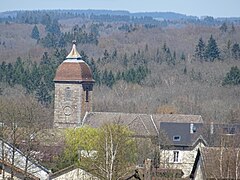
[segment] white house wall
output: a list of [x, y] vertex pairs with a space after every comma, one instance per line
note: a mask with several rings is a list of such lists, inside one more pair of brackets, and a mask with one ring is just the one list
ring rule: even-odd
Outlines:
[[[194, 149], [190, 150], [161, 150], [160, 157], [160, 166], [161, 168], [180, 169], [182, 170], [184, 174], [183, 177], [184, 178], [190, 175], [194, 162], [199, 147], [204, 146], [202, 143], [199, 143]], [[174, 152], [175, 151], [179, 151], [179, 162], [173, 162]]]

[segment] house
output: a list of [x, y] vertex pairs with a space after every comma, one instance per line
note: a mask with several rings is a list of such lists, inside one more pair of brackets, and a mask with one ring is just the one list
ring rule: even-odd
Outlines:
[[79, 168], [74, 166], [73, 164], [72, 166], [70, 166], [66, 168], [52, 174], [51, 173], [50, 179], [53, 180], [67, 180], [65, 179], [78, 180], [80, 179], [85, 180], [98, 180], [100, 179], [87, 172], [82, 169]]
[[[201, 134], [201, 130], [203, 126], [203, 123], [193, 123], [193, 121], [188, 123], [165, 122], [160, 122], [160, 131], [162, 131], [162, 134], [160, 138], [160, 168], [182, 169], [183, 173], [184, 178], [189, 176], [196, 156], [199, 148], [204, 147], [208, 145], [206, 141]], [[164, 137], [165, 139], [161, 138]]]
[[[12, 176], [11, 175], [11, 171], [13, 172], [15, 179], [23, 179], [23, 177], [27, 175], [29, 179], [37, 179], [46, 180], [49, 178], [50, 170], [47, 169], [34, 160], [24, 155], [20, 150], [15, 147], [15, 148], [9, 143], [1, 139], [0, 140], [0, 161], [1, 173], [2, 175], [4, 170], [5, 178]], [[1, 174], [0, 179], [3, 178]], [[14, 164], [12, 161], [14, 158]], [[4, 153], [4, 158], [2, 157], [3, 155]], [[24, 170], [27, 169], [27, 172]], [[14, 153], [14, 157], [13, 159], [13, 155]], [[12, 152], [16, 151], [15, 152], [15, 153]]]
[[[96, 128], [101, 126], [106, 123], [116, 123], [128, 126], [130, 130], [134, 132], [134, 137], [143, 138], [150, 138], [153, 143], [160, 147], [160, 168], [165, 168], [178, 169], [182, 170], [184, 174], [183, 177], [189, 176], [191, 171], [198, 148], [199, 148], [208, 144], [200, 134], [203, 123], [201, 116], [197, 115], [166, 114], [156, 114], [152, 115], [144, 114], [138, 114], [102, 112], [87, 112], [84, 118], [81, 125], [87, 125]], [[165, 139], [161, 138], [165, 136]]]
[[240, 150], [239, 148], [229, 147], [205, 147], [199, 149], [197, 155], [195, 159], [194, 165], [190, 174], [190, 178], [196, 180], [206, 180], [219, 179], [219, 180], [223, 179], [225, 180], [240, 179], [240, 175], [239, 171], [240, 167]]
[[206, 147], [228, 147], [239, 148], [240, 140], [239, 131], [240, 133], [240, 128], [239, 124], [217, 124], [211, 123], [209, 124], [201, 122], [193, 123], [194, 121], [188, 123], [170, 122], [160, 122], [160, 132], [162, 132], [165, 137], [165, 140], [160, 141], [161, 153], [160, 167], [167, 167], [177, 169], [181, 169], [184, 173], [183, 177], [190, 176], [193, 165], [198, 153], [198, 149], [202, 149], [203, 153], [205, 152], [204, 149]]

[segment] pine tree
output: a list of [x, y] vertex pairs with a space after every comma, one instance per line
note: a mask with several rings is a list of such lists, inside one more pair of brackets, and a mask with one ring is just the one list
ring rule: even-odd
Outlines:
[[236, 43], [232, 46], [232, 50], [231, 48], [233, 58], [238, 59], [240, 58], [240, 47], [238, 43]]
[[230, 72], [227, 73], [225, 79], [224, 77], [223, 85], [240, 85], [240, 70], [236, 65], [235, 67], [231, 67], [231, 68]]
[[183, 51], [180, 58], [183, 62], [184, 61], [186, 60], [186, 57]]
[[205, 54], [205, 58], [210, 60], [211, 62], [215, 60], [216, 59], [220, 59], [220, 52], [216, 42], [212, 35], [211, 34], [210, 40], [209, 38], [208, 43], [206, 47]]
[[205, 44], [201, 36], [200, 38], [197, 45], [196, 46], [195, 53], [195, 57], [199, 58], [201, 60], [205, 59], [204, 58], [205, 48]]
[[61, 34], [60, 26], [57, 20], [55, 20], [50, 24], [46, 25], [46, 29], [45, 27], [46, 31], [49, 31], [47, 32], [51, 33], [55, 35], [60, 36]]
[[232, 23], [230, 33], [234, 33], [236, 31], [235, 28], [234, 23]]
[[225, 33], [225, 31], [226, 33], [228, 28], [226, 22], [224, 22], [219, 29], [220, 29], [220, 31]]
[[39, 102], [43, 105], [47, 105], [46, 106], [50, 104], [52, 99], [51, 95], [46, 84], [47, 83], [41, 82], [40, 82], [39, 86], [36, 91], [36, 97], [38, 101]]
[[40, 34], [37, 26], [35, 25], [32, 30], [31, 37], [32, 38], [38, 40], [40, 39]]
[[44, 14], [46, 15], [42, 16], [41, 22], [42, 24], [47, 26], [51, 24], [52, 20], [51, 22], [51, 18], [49, 14]]
[[112, 71], [110, 69], [109, 75], [108, 73], [107, 84], [106, 85], [111, 88], [113, 87], [111, 86], [113, 86], [115, 82], [115, 78]]

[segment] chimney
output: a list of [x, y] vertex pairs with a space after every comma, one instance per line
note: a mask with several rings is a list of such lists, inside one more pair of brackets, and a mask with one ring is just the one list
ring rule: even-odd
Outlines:
[[192, 122], [190, 125], [190, 134], [194, 134], [196, 132], [196, 128]]

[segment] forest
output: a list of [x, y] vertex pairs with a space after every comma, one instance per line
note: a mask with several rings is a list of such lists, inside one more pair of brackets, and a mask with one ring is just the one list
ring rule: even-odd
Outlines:
[[130, 14], [126, 12], [98, 12], [66, 11], [56, 10], [54, 11], [23, 11], [9, 12], [4, 16], [0, 16], [0, 52], [1, 56], [0, 63], [0, 93], [2, 97], [15, 95], [10, 89], [19, 88], [28, 95], [35, 97], [39, 103], [53, 111], [54, 89], [53, 81], [56, 69], [65, 58], [71, 48], [72, 40], [77, 40], [77, 47], [84, 61], [88, 63], [92, 70], [95, 82], [93, 93], [93, 111], [105, 111], [153, 114], [158, 113], [196, 114], [203, 116], [204, 121], [210, 121], [234, 123], [239, 123], [240, 111], [240, 21], [236, 19], [215, 19], [211, 16], [200, 19], [195, 17], [169, 16], [173, 18], [159, 19], [156, 14]]

